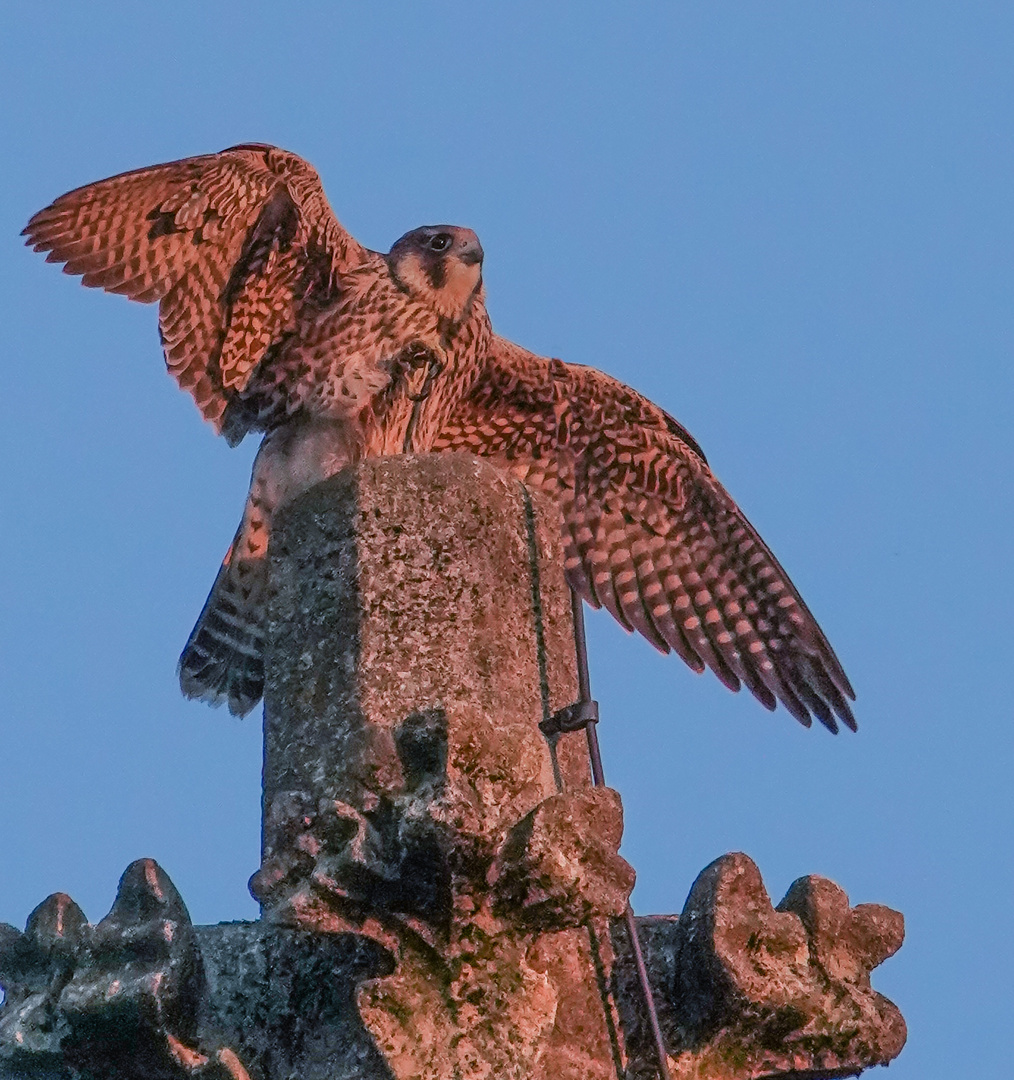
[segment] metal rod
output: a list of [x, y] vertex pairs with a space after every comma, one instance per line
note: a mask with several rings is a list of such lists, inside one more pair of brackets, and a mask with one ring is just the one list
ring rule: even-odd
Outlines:
[[578, 697], [580, 701], [591, 701], [591, 697], [585, 626], [583, 611], [583, 601], [576, 591], [572, 587], [571, 595], [575, 642], [577, 657], [578, 691]]
[[632, 907], [628, 904], [625, 914], [625, 919], [639, 980], [647, 1004], [650, 1024], [657, 1053], [661, 1080], [671, 1080], [666, 1049], [658, 1018], [657, 1012]]
[[[577, 592], [572, 589], [571, 594], [575, 644], [577, 657], [578, 697], [579, 702], [592, 702], [583, 607], [583, 602]], [[589, 750], [593, 783], [596, 786], [605, 786], [604, 774], [595, 722], [588, 722], [585, 727]]]
[[[634, 915], [632, 908], [628, 903], [625, 914], [625, 920], [640, 985], [646, 1004], [659, 1064], [659, 1073], [661, 1080], [671, 1080], [667, 1055]], [[583, 601], [573, 588], [571, 594], [577, 666], [579, 702], [592, 702], [583, 609]], [[596, 722], [588, 722], [585, 727], [591, 764], [592, 779], [595, 786], [606, 786], [597, 732]]]

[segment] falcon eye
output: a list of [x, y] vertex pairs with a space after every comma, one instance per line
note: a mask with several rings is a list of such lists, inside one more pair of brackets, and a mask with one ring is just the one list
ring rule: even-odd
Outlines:
[[448, 233], [440, 233], [433, 237], [429, 241], [429, 246], [433, 251], [442, 252], [446, 250], [451, 246], [452, 238]]

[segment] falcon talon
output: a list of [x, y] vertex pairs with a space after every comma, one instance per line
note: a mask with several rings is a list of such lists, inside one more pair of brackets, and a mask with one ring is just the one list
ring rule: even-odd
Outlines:
[[425, 357], [417, 361], [413, 358], [412, 365], [413, 369], [421, 367], [423, 362], [428, 365], [421, 388], [416, 394], [409, 393], [405, 396], [412, 402], [425, 401], [431, 393], [434, 381], [444, 369], [444, 363], [439, 357], [432, 353], [428, 353]]

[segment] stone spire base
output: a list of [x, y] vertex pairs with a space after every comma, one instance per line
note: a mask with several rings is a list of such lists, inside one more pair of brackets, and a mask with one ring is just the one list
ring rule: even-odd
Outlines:
[[[272, 544], [264, 730], [263, 851], [250, 888], [263, 907], [260, 922], [193, 928], [182, 901], [158, 864], [142, 859], [126, 870], [111, 914], [93, 927], [67, 896], [52, 896], [31, 915], [25, 933], [0, 925], [0, 1077], [212, 1078], [250, 1080], [616, 1080], [654, 1075], [654, 1053], [622, 921], [635, 875], [618, 854], [623, 818], [617, 792], [591, 786], [583, 732], [545, 739], [538, 723], [577, 698], [573, 629], [556, 510], [480, 459], [450, 454], [372, 459], [308, 491], [280, 515]], [[731, 854], [711, 865], [695, 883], [682, 915], [639, 920], [674, 1078], [840, 1077], [892, 1059], [905, 1043], [904, 1022], [894, 1006], [870, 988], [869, 971], [902, 944], [901, 915], [874, 904], [850, 908], [845, 893], [823, 878], [800, 878], [776, 910], [747, 856]]]

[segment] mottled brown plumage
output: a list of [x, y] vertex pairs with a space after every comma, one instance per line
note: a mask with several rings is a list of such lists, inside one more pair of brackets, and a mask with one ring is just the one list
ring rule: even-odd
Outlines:
[[852, 728], [851, 688], [827, 641], [781, 567], [711, 472], [697, 444], [671, 416], [601, 372], [536, 356], [492, 334], [483, 301], [480, 244], [470, 230], [438, 225], [408, 232], [386, 256], [364, 249], [337, 223], [312, 168], [295, 155], [268, 146], [246, 145], [215, 154], [128, 173], [68, 193], [31, 219], [27, 241], [91, 285], [160, 305], [159, 322], [168, 368], [217, 430], [235, 444], [250, 430], [264, 431], [243, 521], [181, 660], [183, 691], [245, 712], [257, 702], [263, 688], [261, 611], [271, 514], [295, 494], [364, 455], [461, 450], [493, 458], [526, 484], [555, 498], [563, 514], [568, 579], [581, 594], [664, 651], [674, 650], [697, 672], [708, 666], [734, 691], [744, 683], [768, 709], [780, 701], [805, 725], [814, 716], [836, 731], [836, 716]]
[[663, 652], [674, 650], [697, 672], [708, 666], [733, 691], [743, 684], [770, 710], [779, 699], [805, 725], [813, 715], [835, 731], [835, 715], [854, 728], [848, 700], [853, 691], [829, 644], [784, 571], [709, 468], [697, 444], [672, 417], [634, 391], [597, 370], [540, 357], [495, 337], [480, 371], [431, 446], [435, 450], [464, 450], [494, 458], [531, 488], [550, 494], [563, 511], [567, 577], [592, 605], [605, 607], [628, 629], [637, 630]]

